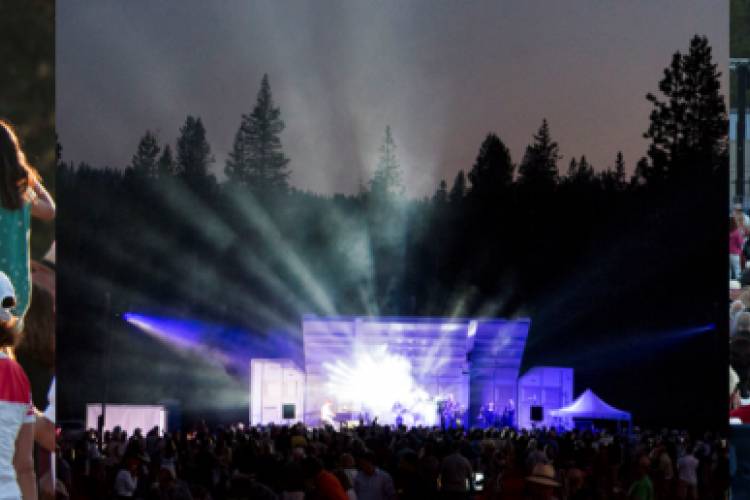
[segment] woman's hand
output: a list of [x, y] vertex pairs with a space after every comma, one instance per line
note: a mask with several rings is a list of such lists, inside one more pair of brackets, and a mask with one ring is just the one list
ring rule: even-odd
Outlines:
[[32, 188], [35, 195], [36, 195], [32, 201], [32, 207], [31, 212], [34, 217], [48, 221], [55, 218], [56, 208], [54, 201], [51, 196], [37, 179], [32, 180]]

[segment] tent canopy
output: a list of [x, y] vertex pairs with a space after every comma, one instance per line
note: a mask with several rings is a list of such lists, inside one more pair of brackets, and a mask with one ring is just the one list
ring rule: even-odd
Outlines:
[[605, 402], [589, 389], [586, 389], [574, 402], [567, 406], [559, 409], [549, 411], [553, 416], [579, 418], [610, 420], [631, 420], [631, 414], [613, 407]]

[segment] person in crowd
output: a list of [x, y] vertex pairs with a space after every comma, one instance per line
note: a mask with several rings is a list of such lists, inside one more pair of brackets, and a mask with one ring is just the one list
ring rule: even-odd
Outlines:
[[750, 339], [750, 311], [743, 310], [735, 315], [733, 321], [729, 324], [731, 325], [730, 332], [730, 336], [734, 337], [740, 335]]
[[340, 457], [340, 468], [344, 471], [353, 487], [358, 472], [354, 458], [350, 453], [343, 453]]
[[341, 484], [343, 488], [346, 493], [348, 500], [357, 500], [357, 496], [352, 483], [346, 473], [343, 469], [338, 468], [333, 472], [334, 474]]
[[526, 477], [527, 487], [527, 493], [526, 497], [530, 500], [550, 500], [560, 498], [554, 493], [562, 484], [557, 481], [554, 467], [550, 464], [542, 463], [537, 463], [534, 467], [530, 476]]
[[307, 497], [319, 500], [349, 500], [344, 488], [338, 478], [332, 473], [324, 469], [322, 463], [315, 457], [310, 456], [305, 458], [302, 463], [305, 478], [309, 485], [308, 490], [310, 493]]
[[741, 276], [740, 258], [744, 241], [744, 234], [738, 226], [737, 223], [736, 218], [730, 216], [729, 223], [729, 248], [730, 280], [739, 280]]
[[655, 500], [655, 494], [653, 484], [649, 476], [649, 472], [651, 465], [651, 461], [647, 455], [643, 455], [637, 462], [637, 473], [636, 480], [633, 482], [628, 491], [628, 500]]
[[127, 459], [127, 461], [125, 466], [117, 474], [114, 485], [115, 496], [120, 500], [133, 498], [138, 486], [138, 471], [139, 467], [138, 460], [134, 458]]
[[31, 273], [29, 244], [31, 221], [32, 216], [44, 220], [52, 220], [55, 215], [55, 205], [52, 198], [43, 186], [37, 172], [28, 162], [15, 132], [8, 122], [0, 120], [0, 270], [6, 273], [16, 289], [16, 304], [13, 309], [13, 314], [23, 319], [29, 306], [31, 295]]
[[735, 417], [750, 422], [750, 404], [748, 404], [748, 398], [750, 398], [750, 336], [736, 335], [730, 339], [730, 366], [736, 373], [739, 379], [737, 387], [738, 391], [739, 406], [730, 413], [730, 417]]
[[193, 500], [193, 496], [185, 483], [177, 479], [175, 472], [171, 467], [161, 467], [158, 474], [158, 482], [153, 485], [149, 493], [148, 500]]
[[730, 302], [730, 308], [729, 312], [730, 316], [730, 322], [733, 322], [737, 314], [745, 310], [745, 307], [741, 300], [737, 299]]
[[471, 464], [460, 452], [458, 443], [451, 444], [452, 452], [444, 458], [441, 464], [440, 475], [440, 479], [442, 498], [453, 500], [463, 500], [468, 498], [473, 471]]
[[743, 212], [743, 208], [741, 203], [736, 203], [733, 208], [733, 216], [741, 227], [750, 227], [750, 216]]
[[677, 492], [677, 498], [681, 500], [698, 500], [697, 491], [698, 482], [697, 471], [699, 463], [698, 459], [694, 455], [693, 450], [688, 450], [687, 453], [678, 459], [677, 464], [678, 476], [679, 480]]
[[22, 367], [6, 353], [16, 347], [20, 337], [23, 321], [12, 313], [16, 299], [13, 284], [6, 274], [0, 271], [0, 299], [3, 303], [0, 311], [0, 494], [9, 499], [37, 500], [36, 478], [33, 458], [34, 426], [35, 413], [31, 398], [30, 383]]
[[376, 466], [376, 458], [374, 453], [368, 450], [364, 452], [359, 456], [358, 461], [360, 470], [355, 479], [354, 489], [359, 500], [394, 500], [397, 498], [393, 480], [389, 474]]
[[[740, 379], [734, 369], [730, 365], [729, 370], [729, 400], [730, 422], [731, 424], [731, 412], [741, 406], [741, 402], [739, 386]], [[740, 419], [736, 419], [740, 421], [737, 423], [741, 423]]]
[[654, 488], [657, 498], [667, 498], [671, 493], [672, 483], [674, 475], [673, 463], [668, 452], [665, 443], [660, 441], [653, 450], [650, 455], [651, 463], [655, 465], [656, 469], [655, 474], [655, 483]]

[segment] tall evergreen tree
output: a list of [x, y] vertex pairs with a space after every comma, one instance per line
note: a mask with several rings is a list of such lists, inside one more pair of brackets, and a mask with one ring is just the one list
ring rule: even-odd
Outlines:
[[534, 136], [534, 142], [527, 146], [523, 159], [519, 167], [519, 183], [524, 186], [540, 188], [553, 188], [558, 180], [558, 175], [557, 161], [561, 158], [558, 145], [551, 137], [547, 120], [543, 119], [542, 125]]
[[625, 169], [625, 165], [622, 151], [618, 151], [616, 157], [614, 175], [614, 180], [617, 186], [621, 187], [625, 185], [626, 179]]
[[157, 176], [161, 179], [173, 176], [175, 173], [175, 164], [172, 153], [171, 148], [168, 143], [164, 148], [160, 157], [157, 164]]
[[235, 135], [233, 147], [225, 166], [225, 173], [230, 181], [251, 186], [257, 189], [287, 189], [289, 172], [287, 168], [289, 161], [282, 149], [280, 134], [286, 126], [280, 117], [280, 108], [274, 105], [268, 76], [264, 74], [253, 111], [249, 114], [243, 114], [241, 123]]
[[660, 97], [649, 93], [646, 99], [654, 105], [650, 117], [650, 125], [644, 137], [651, 140], [648, 152], [649, 164], [639, 172], [645, 182], [657, 184], [685, 178], [701, 179], [720, 171], [725, 166], [727, 150], [726, 143], [727, 118], [724, 98], [720, 93], [720, 73], [712, 60], [711, 48], [706, 37], [696, 35], [692, 40], [687, 54], [675, 53], [659, 84]]
[[160, 150], [156, 136], [150, 131], [146, 131], [139, 142], [137, 150], [131, 160], [130, 168], [132, 168], [133, 173], [139, 176], [152, 178], [157, 176], [157, 160]]
[[582, 155], [578, 163], [578, 166], [576, 174], [576, 180], [581, 183], [588, 183], [592, 182], [595, 176], [593, 167], [589, 163], [584, 155]]
[[474, 164], [468, 175], [471, 186], [469, 195], [473, 197], [493, 197], [503, 192], [512, 184], [514, 168], [509, 150], [496, 134], [490, 132], [481, 144], [479, 152]]
[[372, 193], [377, 196], [390, 196], [403, 194], [403, 189], [400, 166], [395, 153], [396, 145], [392, 135], [390, 126], [386, 126], [384, 140], [380, 148], [380, 157], [379, 162], [373, 177], [370, 182], [370, 188]]
[[606, 192], [618, 191], [622, 191], [627, 185], [624, 160], [622, 152], [618, 151], [615, 162], [614, 168], [608, 169], [600, 174], [600, 179]]
[[569, 180], [573, 178], [577, 175], [578, 167], [578, 163], [575, 157], [572, 157], [569, 163], [567, 174], [567, 179]]
[[444, 179], [440, 181], [438, 188], [433, 196], [432, 200], [435, 205], [440, 206], [445, 206], [448, 202], [448, 193], [447, 184]]
[[177, 155], [176, 174], [190, 182], [199, 182], [209, 176], [208, 171], [208, 167], [214, 160], [211, 154], [210, 146], [206, 139], [206, 132], [201, 120], [192, 116], [188, 116], [185, 123], [180, 129], [180, 135], [177, 141]]
[[466, 181], [464, 171], [460, 169], [454, 180], [453, 184], [449, 193], [449, 200], [451, 204], [457, 204], [461, 202], [466, 194]]

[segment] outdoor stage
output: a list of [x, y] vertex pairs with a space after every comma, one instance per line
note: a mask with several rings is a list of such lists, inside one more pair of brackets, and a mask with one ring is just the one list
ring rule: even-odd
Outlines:
[[509, 425], [513, 426], [554, 425], [548, 410], [560, 408], [570, 403], [573, 395], [573, 372], [572, 368], [540, 367], [530, 369], [518, 379], [531, 320], [427, 318], [419, 317], [328, 317], [304, 316], [302, 320], [304, 367], [297, 366], [291, 359], [252, 359], [250, 365], [250, 423], [290, 423], [302, 420], [308, 426], [376, 421], [381, 424], [468, 426]]

